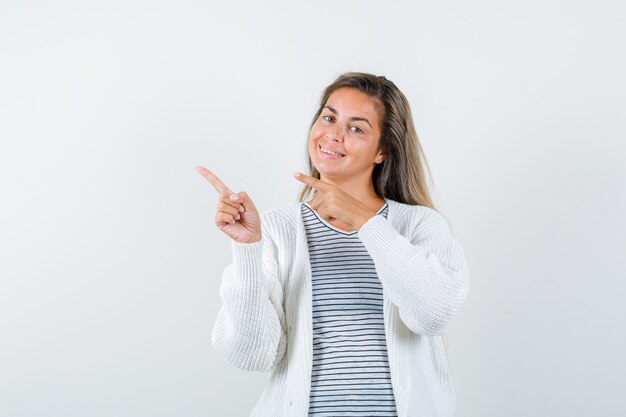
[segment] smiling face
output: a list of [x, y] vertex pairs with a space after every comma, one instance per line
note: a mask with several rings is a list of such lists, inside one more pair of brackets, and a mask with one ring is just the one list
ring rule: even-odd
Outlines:
[[312, 126], [309, 137], [309, 154], [313, 164], [319, 172], [322, 180], [329, 180], [336, 183], [361, 184], [371, 184], [372, 173], [376, 164], [382, 162], [384, 155], [379, 149], [380, 137], [380, 117], [376, 106], [377, 100], [354, 88], [348, 87], [341, 87], [331, 94], [318, 118]]

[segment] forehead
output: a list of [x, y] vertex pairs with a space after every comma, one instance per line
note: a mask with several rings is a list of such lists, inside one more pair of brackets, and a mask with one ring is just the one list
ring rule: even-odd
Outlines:
[[325, 105], [335, 108], [341, 115], [344, 115], [350, 117], [355, 116], [360, 117], [364, 117], [371, 121], [378, 121], [377, 100], [356, 89], [347, 87], [343, 87], [334, 91], [329, 97]]

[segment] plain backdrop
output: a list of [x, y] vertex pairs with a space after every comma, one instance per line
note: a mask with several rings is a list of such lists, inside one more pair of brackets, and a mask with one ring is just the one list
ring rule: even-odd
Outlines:
[[4, 417], [248, 416], [270, 375], [231, 368], [210, 346], [210, 332], [221, 302], [218, 292], [222, 271], [231, 260], [230, 239], [213, 225], [218, 194], [195, 170], [197, 164], [210, 168], [236, 191], [247, 191], [262, 211], [295, 201], [300, 188], [291, 171], [305, 169], [306, 133], [324, 87], [344, 71], [364, 71], [386, 76], [398, 85], [410, 102], [418, 134], [433, 172], [435, 200], [466, 252], [471, 280], [470, 295], [449, 329], [449, 354], [459, 417], [624, 416], [625, 359], [626, 145], [626, 8], [622, 1], [346, 1], [222, 2], [200, 1], [36, 1], [0, 0], [0, 415]]

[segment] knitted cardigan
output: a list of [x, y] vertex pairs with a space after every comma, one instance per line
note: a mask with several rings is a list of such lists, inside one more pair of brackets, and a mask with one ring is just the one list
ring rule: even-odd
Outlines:
[[[386, 199], [389, 205], [388, 216], [375, 215], [359, 228], [358, 236], [372, 259], [383, 288], [383, 307], [386, 338], [392, 385], [399, 417], [451, 417], [454, 413], [456, 402], [443, 338], [451, 321], [466, 298], [469, 288], [469, 278], [464, 253], [441, 214], [425, 206], [409, 205]], [[308, 413], [312, 366], [312, 288], [307, 239], [300, 211], [300, 203], [291, 203], [262, 213], [262, 240], [251, 243], [231, 242], [233, 262], [224, 269], [220, 291], [222, 303], [211, 334], [211, 345], [230, 363], [240, 369], [271, 372], [270, 380], [253, 410], [250, 417], [305, 417]]]

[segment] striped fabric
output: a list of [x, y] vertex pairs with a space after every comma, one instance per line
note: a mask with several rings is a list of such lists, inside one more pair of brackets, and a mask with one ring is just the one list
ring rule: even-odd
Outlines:
[[[376, 274], [374, 263], [358, 237], [357, 231], [348, 232], [335, 227], [318, 216], [307, 203], [302, 203], [301, 208], [308, 243], [312, 275], [313, 353], [312, 376], [308, 415], [318, 417], [343, 416], [397, 416], [396, 406], [391, 383], [384, 328], [382, 286]], [[376, 214], [387, 217], [388, 207], [387, 201]]]

